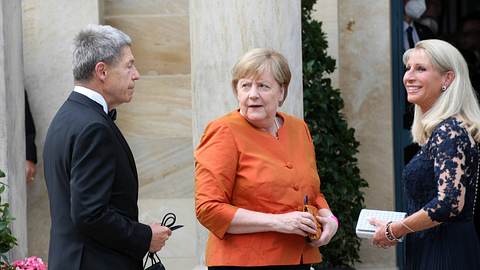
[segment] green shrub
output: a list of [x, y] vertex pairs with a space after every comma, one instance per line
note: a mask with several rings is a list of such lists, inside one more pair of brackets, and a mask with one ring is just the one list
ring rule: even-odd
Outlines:
[[311, 12], [316, 0], [302, 0], [302, 41], [304, 108], [304, 117], [310, 129], [315, 147], [318, 171], [321, 179], [321, 190], [325, 195], [333, 212], [340, 221], [339, 229], [336, 235], [328, 245], [321, 248], [321, 252], [323, 256], [323, 261], [316, 269], [336, 267], [352, 267], [355, 262], [359, 262], [360, 239], [356, 236], [355, 231], [356, 220], [360, 211], [364, 206], [364, 194], [360, 189], [368, 186], [367, 182], [361, 178], [355, 155], [358, 153], [359, 142], [354, 138], [354, 128], [349, 128], [341, 111], [344, 106], [339, 89], [334, 89], [331, 85], [331, 80], [325, 76], [331, 74], [335, 68], [335, 60], [327, 55], [326, 50], [328, 46], [325, 34], [321, 29], [322, 23], [311, 19]]
[[[9, 209], [9, 203], [2, 203], [2, 196], [1, 196], [6, 189], [7, 185], [0, 181], [0, 255], [0, 265], [8, 264], [7, 252], [17, 245], [17, 239], [13, 235], [10, 226], [14, 219], [11, 215]], [[5, 176], [4, 172], [0, 170], [0, 178], [6, 177]], [[5, 267], [1, 269], [6, 269]]]

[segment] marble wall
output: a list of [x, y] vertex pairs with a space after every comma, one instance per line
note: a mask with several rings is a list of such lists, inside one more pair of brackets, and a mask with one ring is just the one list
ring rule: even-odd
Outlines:
[[[342, 0], [323, 0], [317, 2], [314, 8], [313, 18], [322, 22], [322, 28], [326, 34], [329, 45], [328, 53], [337, 60], [337, 70], [332, 76], [333, 85], [339, 86], [345, 105], [344, 112], [348, 122], [356, 131], [355, 135], [360, 144], [358, 157], [361, 175], [369, 184], [369, 188], [365, 189], [365, 204], [369, 208], [394, 210], [393, 149], [391, 102], [390, 27], [389, 4], [385, 1], [366, 0], [362, 1]], [[382, 250], [373, 247], [369, 241], [363, 240], [360, 255], [362, 262], [356, 265], [356, 269], [396, 269], [394, 249]]]
[[313, 6], [312, 18], [322, 23], [322, 29], [326, 36], [328, 43], [327, 53], [336, 60], [336, 65], [335, 70], [330, 76], [332, 83], [332, 87], [338, 88], [339, 86], [340, 75], [339, 72], [339, 26], [338, 17], [339, 13], [338, 6], [338, 0], [317, 0], [317, 3]]
[[97, 0], [69, 1], [67, 5], [64, 0], [22, 0], [23, 38], [24, 80], [29, 97], [29, 101], [36, 128], [36, 141], [38, 157], [37, 174], [35, 181], [27, 186], [28, 226], [28, 255], [35, 255], [47, 259], [50, 224], [48, 198], [43, 173], [43, 162], [42, 157], [43, 145], [48, 127], [53, 116], [71, 91], [73, 87], [73, 79], [71, 63], [71, 48], [74, 36], [82, 28], [88, 24], [99, 22], [99, 4]]
[[[392, 117], [392, 96], [390, 18], [390, 1], [365, 0], [361, 1], [347, 0], [338, 1], [339, 53], [340, 62], [339, 69], [340, 77], [339, 86], [345, 102], [345, 115], [350, 126], [356, 129], [355, 135], [360, 144], [358, 157], [361, 175], [369, 184], [369, 188], [365, 189], [365, 203], [368, 208], [394, 210], [394, 183]], [[368, 240], [363, 240], [360, 255], [363, 262], [356, 269], [396, 269], [395, 249], [384, 250], [373, 247]]]
[[201, 71], [192, 75], [193, 98], [195, 115], [193, 121], [193, 130], [195, 143], [209, 121], [237, 107], [237, 103], [230, 86], [231, 76], [231, 69], [241, 55], [250, 49], [257, 47], [268, 47], [276, 50], [285, 55], [289, 62], [292, 73], [292, 80], [290, 84], [288, 96], [282, 110], [303, 118], [302, 68], [301, 61], [301, 18], [300, 1], [262, 0], [264, 1], [246, 0], [223, 1], [219, 0], [203, 0], [199, 1], [190, 1], [191, 17], [191, 42], [196, 45], [192, 47], [192, 70]]
[[[241, 54], [253, 47], [270, 47], [283, 53], [289, 61], [293, 76], [287, 101], [282, 110], [301, 117], [303, 113], [302, 95], [300, 0], [188, 0], [106, 0], [70, 1], [67, 6], [61, 0], [46, 0], [42, 1], [24, 0], [22, 4], [23, 14], [25, 82], [37, 128], [38, 153], [42, 152], [46, 130], [53, 115], [71, 90], [72, 85], [70, 44], [77, 31], [88, 23], [104, 22], [122, 30], [133, 38], [133, 52], [142, 78], [137, 82], [133, 101], [119, 107], [118, 124], [129, 142], [136, 160], [140, 179], [140, 219], [147, 223], [159, 221], [164, 214], [171, 211], [177, 215], [177, 222], [186, 225], [174, 233], [160, 253], [167, 269], [201, 269], [206, 232], [195, 220], [193, 196], [193, 151], [207, 122], [235, 108], [236, 102], [230, 87], [230, 70]], [[372, 208], [393, 209], [393, 163], [391, 121], [391, 80], [389, 20], [389, 1], [320, 0], [314, 18], [322, 18], [330, 45], [329, 52], [337, 61], [337, 70], [332, 76], [333, 84], [341, 89], [345, 104], [345, 114], [350, 125], [356, 129], [356, 136], [360, 143], [359, 164], [362, 176], [369, 182], [370, 188], [366, 189], [366, 205]], [[35, 182], [28, 186], [28, 230], [29, 254], [46, 257], [50, 224], [46, 192], [43, 178], [42, 161], [39, 156], [39, 173]], [[373, 249], [367, 241], [362, 245], [361, 256], [363, 263], [358, 265], [358, 269], [395, 269], [395, 252]], [[3, 124], [7, 119], [0, 116], [0, 166], [3, 166], [2, 155], [5, 151]], [[0, 98], [3, 93], [0, 75]]]
[[18, 245], [11, 251], [9, 255], [11, 259], [25, 258], [27, 251], [26, 196], [25, 166], [25, 143], [24, 114], [23, 69], [22, 57], [21, 53], [22, 43], [21, 0], [11, 0], [9, 1], [0, 1], [0, 169], [6, 173], [6, 178], [2, 178], [2, 182], [8, 184], [8, 188], [2, 195], [2, 203], [8, 202], [10, 205], [10, 212], [15, 219], [12, 223], [11, 229], [13, 234], [17, 239]]
[[[236, 108], [237, 102], [231, 88], [231, 69], [241, 55], [250, 49], [257, 47], [269, 47], [281, 52], [288, 60], [292, 74], [292, 78], [287, 99], [281, 110], [303, 119], [302, 65], [301, 52], [301, 15], [300, 1], [268, 0], [259, 1], [255, 0], [233, 0], [229, 1], [219, 0], [190, 0], [191, 51], [192, 59], [193, 123], [193, 141], [196, 146], [208, 122]], [[198, 224], [198, 257], [203, 258], [207, 232], [202, 226]]]
[[177, 222], [186, 226], [174, 232], [159, 254], [167, 269], [192, 269], [197, 263], [195, 245], [196, 234], [195, 217], [193, 203], [193, 175], [192, 112], [190, 72], [189, 4], [187, 0], [152, 0], [146, 1], [124, 0], [104, 0], [103, 5], [103, 21], [127, 33], [133, 40], [132, 49], [141, 78], [136, 84], [134, 98], [131, 103], [118, 107], [118, 125], [123, 132], [133, 151], [138, 169], [140, 185], [139, 197], [140, 219], [143, 223], [160, 222], [164, 214], [171, 211], [177, 215]]

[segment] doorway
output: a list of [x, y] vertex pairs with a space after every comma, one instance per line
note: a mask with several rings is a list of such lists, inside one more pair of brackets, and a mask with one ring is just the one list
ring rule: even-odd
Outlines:
[[[435, 35], [428, 38], [438, 38], [449, 42], [455, 46], [461, 51], [469, 66], [470, 76], [473, 85], [477, 92], [477, 96], [480, 96], [480, 1], [476, 0], [425, 0], [426, 10], [416, 21]], [[395, 207], [397, 211], [404, 211], [404, 192], [402, 180], [402, 172], [405, 165], [419, 148], [412, 146], [411, 136], [409, 131], [413, 117], [411, 105], [407, 102], [402, 80], [404, 69], [402, 57], [406, 44], [408, 44], [406, 34], [404, 38], [405, 27], [404, 22], [404, 5], [408, 0], [401, 1], [391, 0], [392, 66], [392, 91], [394, 159], [395, 193]], [[397, 245], [397, 264], [400, 269], [404, 269], [405, 261], [405, 254], [403, 245]]]

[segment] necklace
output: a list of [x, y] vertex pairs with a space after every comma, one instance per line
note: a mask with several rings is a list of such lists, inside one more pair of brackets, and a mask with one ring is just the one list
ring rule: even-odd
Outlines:
[[275, 115], [274, 122], [275, 126], [275, 130], [274, 135], [277, 140], [279, 139], [278, 136], [279, 124], [276, 116]]

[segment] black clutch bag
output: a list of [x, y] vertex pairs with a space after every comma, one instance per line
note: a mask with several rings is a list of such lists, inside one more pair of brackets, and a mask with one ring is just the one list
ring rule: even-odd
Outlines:
[[[145, 261], [144, 266], [144, 270], [166, 270], [160, 259], [156, 253], [154, 252], [149, 252]], [[151, 265], [147, 267], [146, 266], [149, 261], [150, 261]]]

